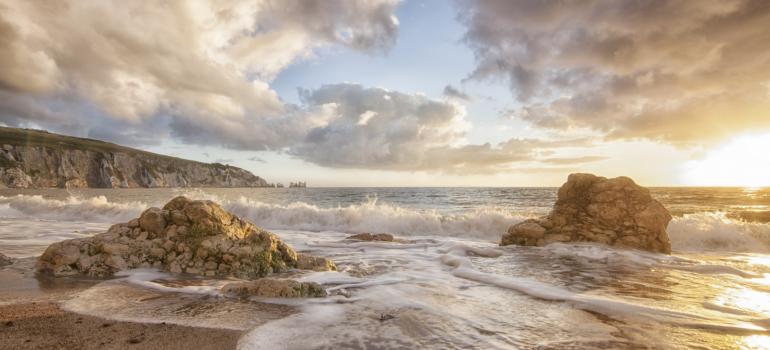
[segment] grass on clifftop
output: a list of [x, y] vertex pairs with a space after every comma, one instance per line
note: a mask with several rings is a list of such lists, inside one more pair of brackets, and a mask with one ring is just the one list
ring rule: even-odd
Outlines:
[[209, 165], [218, 167], [227, 168], [232, 166], [216, 163], [204, 163], [150, 152], [123, 146], [103, 141], [85, 138], [75, 137], [52, 133], [40, 130], [5, 127], [0, 127], [0, 146], [7, 144], [16, 146], [37, 147], [42, 147], [56, 149], [73, 149], [77, 150], [110, 153], [125, 153], [133, 156], [140, 155], [165, 159], [180, 162], [189, 162]]

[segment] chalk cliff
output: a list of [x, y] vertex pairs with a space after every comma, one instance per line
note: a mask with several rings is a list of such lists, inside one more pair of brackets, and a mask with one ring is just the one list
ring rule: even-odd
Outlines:
[[91, 139], [66, 136], [37, 130], [0, 127], [0, 187], [19, 188], [57, 187], [64, 188], [125, 188], [148, 187], [264, 187], [269, 185], [265, 180], [243, 169], [217, 163], [209, 164], [162, 155]]

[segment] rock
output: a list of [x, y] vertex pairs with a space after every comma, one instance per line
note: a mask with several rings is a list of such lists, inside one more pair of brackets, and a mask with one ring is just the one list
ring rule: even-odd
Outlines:
[[283, 298], [325, 297], [327, 294], [325, 289], [318, 284], [313, 282], [300, 282], [288, 279], [263, 278], [253, 281], [237, 282], [226, 284], [221, 289], [222, 293], [244, 297]]
[[21, 169], [17, 167], [7, 168], [0, 167], [0, 182], [4, 187], [13, 188], [26, 188], [33, 187], [33, 180]]
[[317, 257], [305, 254], [297, 254], [297, 267], [298, 269], [318, 271], [336, 271], [336, 266], [333, 261], [322, 257]]
[[348, 239], [366, 241], [385, 241], [390, 242], [394, 241], [394, 236], [390, 234], [386, 233], [379, 233], [375, 234], [367, 233], [362, 233], [354, 235], [345, 238]]
[[546, 232], [546, 228], [542, 226], [535, 220], [530, 219], [523, 222], [518, 225], [511, 226], [508, 231], [509, 234], [516, 236], [520, 236], [530, 238], [542, 238]]
[[379, 321], [383, 322], [386, 321], [397, 318], [394, 315], [386, 313], [381, 313], [379, 317]]
[[[165, 205], [164, 209], [152, 208], [144, 211], [138, 221], [114, 225], [106, 232], [90, 237], [57, 242], [48, 247], [38, 260], [36, 268], [38, 273], [59, 276], [83, 274], [94, 277], [108, 277], [121, 270], [151, 266], [176, 273], [202, 274], [208, 276], [233, 277], [252, 279], [295, 268], [321, 271], [336, 270], [334, 263], [326, 259], [297, 253], [274, 234], [263, 230], [249, 222], [229, 213], [216, 203], [209, 201], [190, 200], [184, 197], [177, 197]], [[172, 220], [172, 212], [184, 213], [184, 221], [177, 213], [177, 220]]]
[[166, 226], [166, 222], [164, 214], [162, 210], [158, 208], [153, 207], [146, 210], [142, 213], [139, 219], [139, 225], [143, 230], [157, 234], [162, 233]]
[[14, 259], [7, 256], [1, 253], [0, 254], [0, 267], [1, 267], [13, 264], [14, 263]]
[[565, 184], [559, 189], [557, 200], [551, 212], [545, 217], [537, 219], [529, 219], [509, 227], [508, 232], [502, 237], [500, 245], [519, 245], [540, 246], [555, 242], [596, 242], [617, 246], [670, 254], [671, 248], [666, 228], [672, 217], [662, 204], [651, 197], [649, 190], [636, 184], [629, 177], [620, 177], [609, 179], [589, 174], [571, 174]]

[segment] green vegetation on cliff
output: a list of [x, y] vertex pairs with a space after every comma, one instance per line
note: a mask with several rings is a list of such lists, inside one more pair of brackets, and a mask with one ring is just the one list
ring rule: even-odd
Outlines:
[[40, 130], [0, 127], [0, 187], [96, 187], [100, 188], [121, 187], [261, 187], [268, 186], [266, 181], [241, 168], [215, 163], [210, 164], [153, 153], [98, 140], [56, 134]]

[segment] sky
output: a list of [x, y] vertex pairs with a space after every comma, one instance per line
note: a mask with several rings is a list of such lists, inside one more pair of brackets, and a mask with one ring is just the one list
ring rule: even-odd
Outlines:
[[37, 128], [70, 135], [95, 138], [178, 157], [240, 166], [272, 182], [306, 181], [309, 186], [558, 186], [572, 172], [590, 172], [605, 176], [625, 175], [649, 186], [691, 185], [770, 186], [770, 3], [760, 0], [537, 1], [479, 0], [358, 0], [100, 1], [79, 0], [43, 1], [0, 0], [0, 125]]

